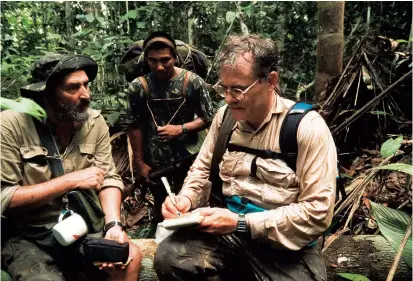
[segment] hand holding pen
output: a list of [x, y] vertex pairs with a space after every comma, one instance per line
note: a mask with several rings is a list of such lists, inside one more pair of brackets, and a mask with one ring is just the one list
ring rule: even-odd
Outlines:
[[161, 179], [169, 196], [166, 199], [162, 206], [162, 214], [165, 219], [174, 218], [175, 218], [183, 214], [187, 213], [191, 206], [191, 202], [189, 198], [185, 196], [181, 195], [175, 195], [171, 190], [168, 182], [166, 178], [162, 177]]

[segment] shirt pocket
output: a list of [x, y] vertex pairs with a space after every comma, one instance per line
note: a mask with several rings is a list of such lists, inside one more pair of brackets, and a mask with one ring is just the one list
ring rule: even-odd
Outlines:
[[257, 177], [265, 183], [262, 190], [262, 198], [265, 203], [277, 203], [288, 204], [296, 202], [298, 196], [299, 188], [298, 183], [298, 179], [296, 175], [293, 170], [286, 165], [284, 161], [271, 159], [265, 159], [257, 158]]
[[48, 181], [51, 177], [51, 171], [48, 164], [46, 157], [48, 153], [47, 149], [41, 146], [25, 146], [20, 148], [20, 152], [23, 162], [23, 171], [24, 185], [34, 184], [40, 182]]
[[93, 166], [95, 162], [95, 158], [96, 144], [90, 143], [81, 143], [83, 144], [79, 144], [79, 148], [81, 156], [80, 162], [78, 163], [81, 168], [79, 169], [82, 169]]

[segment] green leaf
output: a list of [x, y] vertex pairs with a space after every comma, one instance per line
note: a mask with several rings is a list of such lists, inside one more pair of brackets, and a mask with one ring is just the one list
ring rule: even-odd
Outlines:
[[96, 18], [100, 24], [104, 24], [104, 20], [106, 20], [102, 17], [96, 17]]
[[346, 279], [354, 281], [372, 281], [366, 277], [362, 275], [349, 273], [336, 273], [340, 276]]
[[[397, 252], [401, 242], [404, 236], [410, 220], [410, 216], [406, 213], [398, 210], [389, 208], [379, 204], [370, 201], [375, 219], [376, 219], [380, 230], [383, 235], [389, 242], [395, 251]], [[412, 267], [412, 239], [413, 238], [409, 237], [402, 254], [402, 257], [405, 263], [410, 267]]]
[[146, 27], [146, 23], [144, 22], [136, 22], [136, 27], [139, 28], [145, 28]]
[[46, 118], [47, 116], [45, 110], [37, 104], [37, 103], [30, 99], [24, 98], [19, 98], [15, 100], [0, 97], [0, 108], [3, 109], [10, 109], [17, 112], [20, 112], [28, 114], [34, 117], [40, 121]]
[[137, 16], [137, 10], [130, 10], [127, 14], [128, 18], [133, 19], [135, 19]]
[[49, 33], [47, 36], [47, 39], [50, 40], [57, 39], [61, 39], [61, 36], [58, 34], [53, 34]]
[[226, 14], [226, 20], [228, 23], [232, 23], [232, 22], [236, 17], [236, 13], [231, 11], [228, 11]]
[[87, 14], [85, 17], [87, 21], [91, 23], [92, 22], [94, 21], [95, 17], [91, 14]]
[[81, 14], [77, 14], [79, 15], [76, 15], [76, 19], [84, 20], [85, 19], [85, 15]]
[[380, 152], [382, 157], [386, 158], [397, 152], [400, 147], [403, 140], [403, 136], [400, 136], [395, 139], [391, 138], [387, 140], [387, 141], [383, 143]]
[[413, 175], [413, 166], [408, 164], [400, 163], [393, 163], [387, 165], [376, 167], [375, 169], [389, 170], [393, 170], [405, 173], [411, 175]]
[[111, 114], [106, 117], [109, 124], [113, 127], [114, 125], [118, 119], [120, 115], [120, 112], [115, 112]]

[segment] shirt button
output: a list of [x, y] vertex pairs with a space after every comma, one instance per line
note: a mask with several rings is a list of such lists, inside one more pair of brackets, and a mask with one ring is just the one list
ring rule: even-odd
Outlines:
[[249, 175], [247, 178], [248, 183], [251, 179], [251, 177]]

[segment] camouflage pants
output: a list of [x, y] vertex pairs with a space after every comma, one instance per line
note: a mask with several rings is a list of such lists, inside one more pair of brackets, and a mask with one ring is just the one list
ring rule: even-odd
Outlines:
[[2, 247], [2, 269], [6, 270], [11, 276], [13, 280], [26, 281], [48, 280], [52, 281], [73, 280], [106, 280], [108, 276], [105, 272], [101, 271], [96, 267], [92, 265], [85, 264], [79, 251], [79, 242], [66, 247], [61, 246], [54, 238], [51, 232], [43, 230], [39, 232], [35, 231], [28, 235], [13, 237], [7, 240]]
[[178, 231], [165, 239], [158, 246], [154, 261], [154, 266], [160, 281], [185, 280], [197, 281], [239, 280], [247, 281], [252, 280], [303, 281], [323, 281], [327, 280], [324, 262], [318, 249], [308, 248], [298, 251], [276, 250], [267, 245], [253, 243], [250, 238], [233, 234], [222, 236], [217, 236], [191, 231]]

